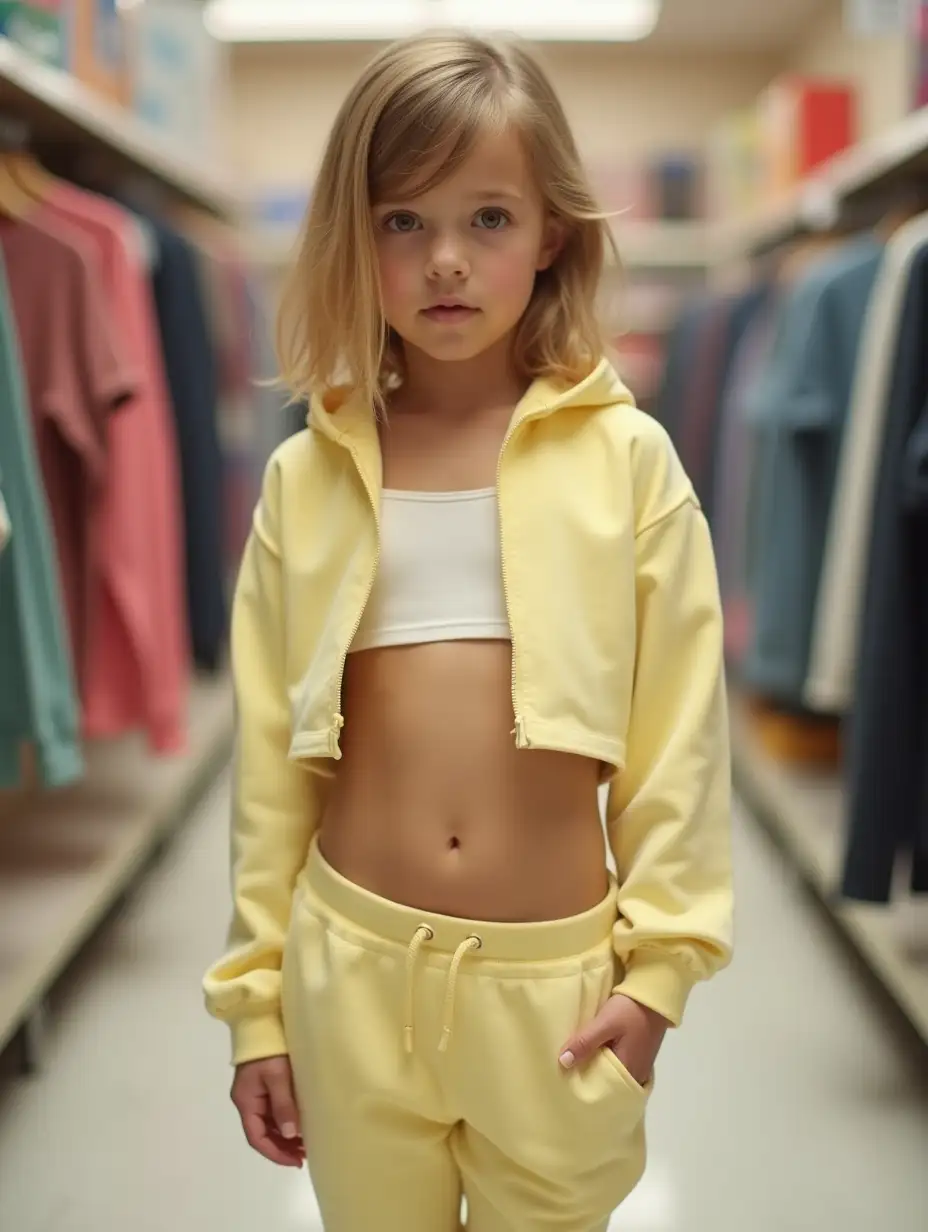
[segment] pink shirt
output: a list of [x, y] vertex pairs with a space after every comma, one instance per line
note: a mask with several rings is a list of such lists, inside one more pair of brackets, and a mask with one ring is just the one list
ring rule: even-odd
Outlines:
[[109, 440], [111, 413], [131, 400], [136, 387], [136, 373], [112, 326], [112, 317], [91, 246], [66, 222], [37, 216], [31, 221], [0, 224], [0, 235], [40, 463], [53, 524], [59, 570], [75, 673], [83, 692], [88, 678], [91, 632], [97, 619], [102, 567], [102, 511], [109, 470]]
[[123, 339], [138, 377], [133, 400], [109, 425], [110, 462], [103, 502], [102, 554], [104, 582], [98, 618], [91, 641], [84, 702], [86, 734], [92, 737], [113, 737], [141, 724], [147, 730], [152, 747], [159, 752], [177, 751], [185, 745], [190, 656], [183, 585], [184, 571], [179, 473], [174, 427], [150, 289], [131, 220], [119, 206], [62, 183], [45, 206], [46, 217], [63, 217], [82, 232], [96, 249], [107, 298], [116, 312]]

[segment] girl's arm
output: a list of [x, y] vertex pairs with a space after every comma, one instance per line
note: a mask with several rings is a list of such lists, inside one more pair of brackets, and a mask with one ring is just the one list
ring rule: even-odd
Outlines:
[[238, 727], [233, 786], [231, 853], [234, 910], [226, 953], [207, 973], [204, 984], [208, 1010], [233, 1028], [233, 1061], [237, 1064], [287, 1053], [281, 1014], [281, 967], [294, 887], [318, 821], [318, 802], [313, 775], [289, 758], [290, 718], [285, 670], [285, 646], [279, 526], [279, 472], [273, 457], [265, 474], [263, 490], [241, 566], [232, 613], [232, 659]]
[[617, 865], [619, 918], [614, 934], [616, 950], [626, 973], [615, 991], [636, 1000], [678, 1026], [691, 986], [725, 966], [732, 954], [732, 882], [730, 834], [730, 765], [721, 608], [709, 528], [688, 483], [681, 498], [638, 533], [636, 548], [637, 659], [625, 768], [611, 787], [607, 809], [607, 835]]

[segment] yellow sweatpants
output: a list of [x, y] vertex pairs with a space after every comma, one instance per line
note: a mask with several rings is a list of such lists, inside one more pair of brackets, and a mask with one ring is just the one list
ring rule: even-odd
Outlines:
[[467, 1199], [469, 1232], [604, 1232], [611, 1213], [637, 1185], [645, 1166], [644, 1115], [649, 1092], [638, 1085], [610, 1049], [603, 1049], [587, 1067], [567, 1073], [558, 1064], [559, 1050], [575, 1028], [593, 1016], [608, 997], [615, 979], [611, 932], [616, 913], [613, 895], [591, 911], [566, 920], [534, 924], [477, 923], [418, 911], [377, 897], [339, 876], [314, 847], [296, 893], [283, 970], [284, 1016], [310, 1170], [327, 1232], [458, 1232], [462, 1191]]

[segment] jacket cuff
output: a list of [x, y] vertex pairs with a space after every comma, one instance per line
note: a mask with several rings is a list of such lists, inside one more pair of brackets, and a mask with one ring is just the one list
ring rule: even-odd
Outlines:
[[260, 1017], [252, 1017], [241, 1019], [232, 1025], [232, 1064], [238, 1066], [249, 1062], [288, 1054], [282, 1019], [276, 1013]]
[[614, 989], [612, 993], [624, 995], [653, 1010], [665, 1018], [676, 1028], [681, 1024], [687, 1000], [695, 982], [681, 965], [656, 952], [634, 953], [629, 957], [624, 978]]

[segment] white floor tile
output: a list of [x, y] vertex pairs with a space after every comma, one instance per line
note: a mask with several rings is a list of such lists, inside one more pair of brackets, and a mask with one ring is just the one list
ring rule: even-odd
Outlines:
[[[928, 1096], [917, 1076], [925, 1061], [903, 1048], [843, 951], [749, 819], [738, 818], [739, 954], [733, 969], [694, 997], [686, 1026], [667, 1043], [652, 1104], [650, 1169], [643, 1184], [614, 1221], [615, 1232], [925, 1232], [928, 1201]], [[59, 1001], [44, 1071], [38, 1078], [0, 1089], [0, 1229], [18, 1232], [321, 1232], [319, 1212], [305, 1176], [279, 1171], [247, 1152], [226, 1094], [230, 1075], [224, 1031], [204, 1016], [199, 991], [200, 974], [221, 943], [227, 911], [226, 836], [227, 784], [222, 784], [133, 901], [130, 910], [95, 943]]]

